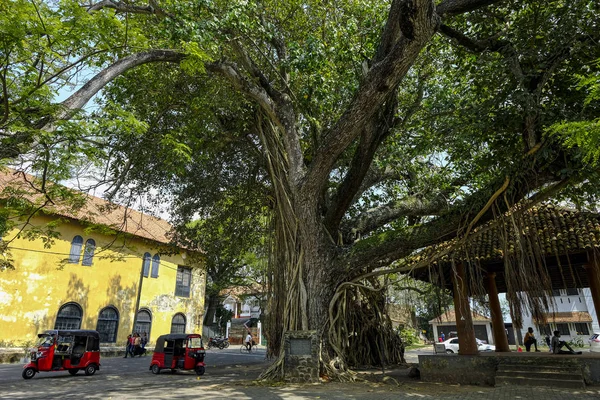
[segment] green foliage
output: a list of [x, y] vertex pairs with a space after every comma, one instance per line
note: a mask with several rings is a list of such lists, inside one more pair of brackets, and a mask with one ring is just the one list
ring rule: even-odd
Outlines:
[[[576, 148], [583, 153], [583, 161], [596, 167], [600, 158], [600, 118], [596, 118], [592, 115], [589, 119], [577, 121], [561, 121], [554, 124], [547, 128], [546, 134], [559, 140], [566, 148]], [[577, 89], [586, 94], [584, 104], [587, 109], [592, 110], [596, 113], [600, 107], [600, 74], [598, 68], [600, 61], [596, 61], [593, 69], [588, 67], [588, 75], [575, 75], [575, 78], [578, 82]]]
[[205, 67], [205, 63], [211, 60], [209, 56], [206, 52], [202, 50], [197, 42], [184, 42], [180, 44], [182, 48], [188, 56], [182, 61], [180, 65], [183, 71], [184, 71], [190, 75], [203, 75], [206, 71]]
[[221, 307], [217, 308], [216, 312], [215, 313], [216, 316], [218, 321], [217, 325], [222, 329], [220, 330], [225, 330], [227, 325], [227, 322], [231, 321], [231, 319], [233, 316], [233, 312], [221, 306]]
[[572, 347], [576, 347], [581, 348], [586, 347], [586, 344], [584, 340], [585, 339], [580, 336], [575, 336], [567, 343]]
[[399, 334], [405, 346], [409, 346], [420, 342], [419, 338], [416, 333], [414, 329], [410, 329], [404, 328], [399, 331]]

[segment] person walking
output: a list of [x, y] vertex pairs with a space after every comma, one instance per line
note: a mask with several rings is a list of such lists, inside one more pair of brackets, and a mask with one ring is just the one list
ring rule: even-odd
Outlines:
[[145, 349], [146, 343], [147, 345], [148, 341], [147, 333], [145, 332], [142, 333], [141, 342], [141, 347]]
[[537, 340], [533, 332], [533, 328], [529, 326], [528, 330], [525, 335], [523, 344], [524, 343], [527, 352], [530, 352], [531, 345], [533, 344], [535, 348], [535, 352], [540, 352], [537, 347]]
[[127, 358], [128, 355], [131, 354], [132, 336], [130, 333], [127, 337], [126, 348], [126, 350], [124, 358]]
[[139, 333], [135, 333], [134, 335], [133, 346], [133, 356], [138, 355], [141, 357], [142, 353], [141, 340]]

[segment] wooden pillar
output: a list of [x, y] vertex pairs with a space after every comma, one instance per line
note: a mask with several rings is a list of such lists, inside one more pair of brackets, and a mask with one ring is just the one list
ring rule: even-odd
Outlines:
[[459, 342], [459, 354], [464, 355], [476, 355], [478, 352], [469, 300], [465, 269], [463, 263], [458, 263], [452, 276], [454, 292], [453, 294], [458, 338]]
[[593, 252], [591, 252], [588, 258], [589, 259], [588, 263], [585, 267], [591, 293], [596, 314], [596, 321], [600, 321], [600, 271], [599, 261], [597, 255]]
[[488, 292], [492, 323], [492, 328], [496, 352], [510, 352], [509, 346], [501, 309], [495, 277], [496, 277], [496, 272], [491, 272], [487, 274], [486, 281]]

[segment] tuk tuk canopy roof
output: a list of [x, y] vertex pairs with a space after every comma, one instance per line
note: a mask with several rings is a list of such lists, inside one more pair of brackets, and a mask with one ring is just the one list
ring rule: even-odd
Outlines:
[[43, 333], [37, 336], [40, 337], [46, 335], [52, 335], [56, 334], [60, 336], [90, 336], [99, 339], [99, 333], [94, 330], [47, 330]]
[[162, 335], [158, 337], [155, 348], [154, 352], [164, 352], [164, 345], [165, 341], [185, 340], [189, 338], [201, 338], [201, 334], [165, 334], [167, 335]]

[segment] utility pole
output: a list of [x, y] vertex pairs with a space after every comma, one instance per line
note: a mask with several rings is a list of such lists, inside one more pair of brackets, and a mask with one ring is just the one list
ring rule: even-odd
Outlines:
[[[136, 326], [137, 322], [137, 317], [139, 309], [140, 301], [141, 297], [142, 289], [144, 274], [144, 269], [146, 265], [146, 259], [145, 256], [141, 267], [139, 283], [138, 284], [138, 288], [136, 302], [135, 306], [133, 324], [132, 329], [132, 333], [136, 332], [135, 331]], [[148, 266], [150, 270], [150, 265], [148, 262]]]

